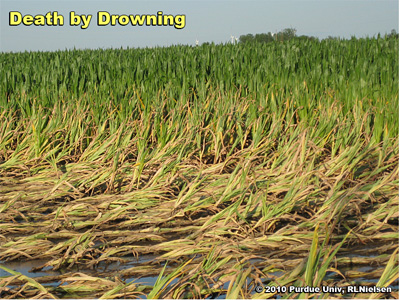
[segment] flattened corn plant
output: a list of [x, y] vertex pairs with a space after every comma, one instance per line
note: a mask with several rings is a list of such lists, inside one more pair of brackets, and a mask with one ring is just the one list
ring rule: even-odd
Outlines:
[[[0, 261], [46, 259], [46, 263], [35, 269], [59, 271], [59, 275], [30, 278], [4, 266], [0, 267], [8, 276], [0, 277], [0, 289], [4, 298], [63, 297], [132, 298], [144, 295], [155, 298], [204, 298], [225, 295], [229, 298], [276, 297], [276, 293], [253, 293], [256, 285], [346, 285], [358, 283], [398, 286], [398, 161], [399, 157], [398, 78], [398, 40], [395, 36], [363, 39], [310, 41], [292, 40], [284, 43], [186, 46], [146, 49], [83, 50], [0, 54], [0, 244]], [[159, 276], [154, 285], [144, 285], [130, 278]], [[284, 293], [282, 297], [344, 297], [339, 295], [294, 294]], [[115, 271], [102, 271], [102, 265], [118, 262], [125, 268]], [[395, 290], [391, 295], [377, 294], [373, 297], [399, 297]], [[371, 266], [370, 272], [357, 271], [360, 266]], [[151, 261], [132, 263], [148, 255]]]

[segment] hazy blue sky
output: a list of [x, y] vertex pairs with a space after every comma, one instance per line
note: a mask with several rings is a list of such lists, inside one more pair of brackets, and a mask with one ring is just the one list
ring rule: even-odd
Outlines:
[[[224, 43], [229, 41], [231, 35], [238, 36], [249, 33], [255, 34], [279, 31], [289, 27], [297, 29], [297, 34], [315, 36], [321, 38], [336, 36], [344, 38], [355, 37], [375, 36], [379, 33], [384, 34], [399, 28], [399, 5], [397, 0], [334, 0], [318, 0], [236, 1], [196, 1], [192, 0], [178, 1], [143, 1], [71, 1], [59, 0], [37, 1], [1, 0], [1, 28], [0, 51], [5, 52], [13, 51], [48, 50], [79, 48], [107, 48], [161, 46], [176, 44], [195, 44], [196, 38], [200, 43], [207, 42]], [[186, 26], [182, 29], [177, 29], [172, 26], [161, 27], [153, 26], [97, 26], [97, 11], [107, 11], [111, 14], [139, 15], [146, 14], [156, 14], [159, 10], [166, 14], [179, 15], [184, 14], [186, 18]], [[56, 11], [64, 16], [64, 26], [9, 26], [9, 11], [18, 11], [23, 15], [29, 14], [34, 15]], [[74, 10], [76, 14], [94, 14], [89, 26], [86, 30], [69, 25], [69, 12]]]

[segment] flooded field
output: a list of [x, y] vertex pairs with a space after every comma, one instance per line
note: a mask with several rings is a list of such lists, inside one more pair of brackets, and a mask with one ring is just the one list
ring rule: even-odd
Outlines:
[[[126, 257], [123, 262], [119, 262], [99, 264], [95, 269], [88, 269], [76, 267], [66, 270], [61, 270], [55, 271], [41, 267], [47, 262], [43, 260], [8, 262], [1, 262], [3, 267], [8, 269], [0, 269], [0, 278], [4, 277], [9, 277], [10, 274], [5, 270], [9, 269], [33, 279], [53, 295], [58, 298], [98, 298], [93, 293], [96, 289], [93, 287], [86, 290], [81, 288], [71, 288], [69, 285], [71, 281], [80, 279], [83, 282], [97, 282], [99, 289], [104, 283], [108, 282], [108, 286], [117, 283], [122, 286], [128, 286], [134, 284], [141, 287], [136, 289], [144, 291], [141, 293], [135, 293], [133, 298], [147, 298], [146, 292], [151, 291], [156, 284], [159, 276], [147, 276], [143, 274], [139, 276], [140, 272], [134, 271], [140, 269], [140, 266], [146, 266], [157, 261], [156, 256], [148, 256], [150, 257], [139, 259], [132, 257]], [[338, 260], [337, 270], [341, 272], [328, 271], [323, 279], [325, 283], [342, 282], [346, 279], [349, 285], [360, 286], [376, 286], [379, 281], [381, 275], [384, 271], [384, 266], [379, 266], [380, 257], [377, 253], [364, 256], [356, 253], [350, 254], [342, 253]], [[254, 270], [261, 269], [268, 264], [262, 257], [257, 259], [252, 259], [247, 262]], [[260, 279], [264, 287], [273, 279], [283, 278], [285, 274], [282, 270], [274, 272], [268, 272], [268, 281]], [[395, 298], [399, 290], [399, 282], [397, 278], [387, 286], [392, 289], [392, 293], [385, 295]], [[249, 295], [258, 295], [255, 291], [255, 280], [251, 278], [247, 278], [245, 284], [248, 288]], [[8, 285], [1, 296], [7, 295], [7, 290], [18, 289], [23, 280], [16, 280], [13, 285]], [[222, 292], [212, 294], [207, 298], [211, 299], [225, 299], [226, 295]], [[218, 288], [222, 291], [227, 291], [231, 282], [228, 281]], [[179, 285], [179, 279], [175, 278], [169, 282], [170, 287]], [[355, 294], [347, 294], [344, 298], [352, 298]], [[155, 263], [156, 267], [162, 265], [162, 263]], [[352, 262], [351, 257], [354, 257], [355, 262]], [[127, 296], [122, 293], [120, 297]], [[133, 276], [130, 274], [137, 274]]]
[[[285, 43], [187, 46], [149, 49], [63, 51], [47, 53], [0, 54], [0, 67], [8, 71], [0, 74], [0, 273], [0, 298], [99, 298], [103, 299], [142, 298], [236, 299], [241, 298], [398, 298], [399, 201], [398, 38], [386, 36], [374, 39], [329, 40], [292, 40]], [[354, 286], [389, 288], [368, 293], [348, 288]], [[329, 292], [307, 291], [306, 287], [313, 288], [330, 287]], [[287, 290], [290, 286], [304, 288], [294, 293]]]
[[[1, 199], [19, 199], [2, 216], [1, 232], [0, 271], [0, 282], [4, 288], [2, 298], [34, 297], [79, 298], [144, 298], [153, 292], [153, 297], [177, 297], [176, 291], [187, 298], [224, 298], [238, 285], [242, 294], [253, 297], [265, 296], [254, 292], [257, 285], [293, 285], [308, 272], [311, 261], [316, 266], [317, 286], [365, 285], [375, 286], [387, 272], [385, 285], [392, 288], [394, 292], [382, 296], [395, 298], [398, 292], [397, 255], [397, 212], [394, 208], [385, 222], [377, 223], [380, 233], [373, 236], [347, 231], [330, 233], [327, 226], [319, 225], [314, 232], [302, 230], [299, 226], [304, 217], [290, 221], [288, 215], [282, 218], [277, 229], [257, 228], [260, 219], [248, 217], [248, 222], [236, 218], [249, 208], [237, 206], [240, 210], [229, 212], [228, 207], [218, 210], [228, 217], [218, 218], [218, 214], [211, 213], [213, 204], [208, 208], [208, 213], [174, 211], [175, 201], [165, 199], [154, 191], [145, 193], [140, 190], [124, 194], [108, 195], [95, 195], [85, 198], [68, 198], [61, 204], [56, 194], [45, 199], [57, 185], [61, 188], [56, 182], [40, 189], [30, 183], [23, 179], [17, 185], [25, 184], [22, 193], [13, 188], [5, 191]], [[375, 213], [389, 215], [387, 210], [377, 209]], [[367, 219], [374, 215], [372, 211], [365, 214]], [[198, 198], [208, 192], [204, 187]], [[245, 273], [243, 279], [237, 275]], [[210, 185], [218, 180], [210, 180]]]

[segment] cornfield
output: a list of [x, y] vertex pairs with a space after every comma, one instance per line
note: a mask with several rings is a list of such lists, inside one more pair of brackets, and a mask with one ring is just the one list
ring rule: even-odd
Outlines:
[[[357, 297], [398, 298], [398, 236], [399, 43], [397, 37], [384, 37], [348, 40], [295, 40], [264, 44], [209, 44], [196, 47], [180, 45], [165, 48], [76, 50], [48, 52], [0, 53], [0, 266], [0, 298], [139, 298], [145, 295], [149, 298], [310, 298], [353, 297], [357, 294], [277, 292], [254, 292], [256, 287], [322, 286], [343, 287], [357, 285], [392, 287], [392, 293], [361, 294]], [[44, 261], [28, 276], [7, 266], [8, 262]], [[154, 284], [141, 284], [141, 277], [156, 277]], [[50, 272], [54, 275], [34, 276], [35, 272]], [[106, 269], [111, 264], [118, 264], [118, 268]]]

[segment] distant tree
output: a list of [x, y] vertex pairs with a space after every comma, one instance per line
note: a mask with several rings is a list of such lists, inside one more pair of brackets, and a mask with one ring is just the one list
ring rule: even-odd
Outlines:
[[[242, 35], [239, 38], [239, 42], [242, 43], [256, 42], [263, 43], [267, 43], [275, 41], [286, 41], [291, 39], [296, 38], [296, 34], [297, 30], [293, 28], [287, 28], [279, 32], [274, 35], [270, 32], [266, 33], [260, 33], [253, 36], [252, 34]], [[306, 36], [303, 36], [303, 40], [304, 38]], [[315, 38], [311, 37], [309, 37], [313, 39]]]
[[289, 40], [297, 36], [296, 35], [297, 30], [293, 28], [287, 28], [282, 31], [282, 34], [284, 38], [284, 40]]
[[271, 42], [273, 41], [273, 37], [271, 33], [269, 32], [268, 34], [264, 33], [258, 34], [255, 35], [255, 41], [258, 42], [266, 43]]
[[398, 32], [394, 29], [392, 29], [390, 35], [389, 33], [388, 37], [392, 37], [399, 38], [399, 33], [396, 33]]
[[282, 41], [280, 42], [286, 41], [292, 39], [296, 37], [296, 29], [291, 28], [287, 28], [283, 30], [277, 33], [276, 32], [275, 40], [278, 41]]
[[252, 34], [248, 34], [246, 35], [241, 35], [239, 38], [239, 42], [241, 43], [245, 43], [254, 42], [254, 36]]
[[313, 41], [311, 40], [315, 40], [318, 38], [311, 36], [302, 35], [300, 36], [296, 36], [296, 39], [303, 40], [308, 40]]

